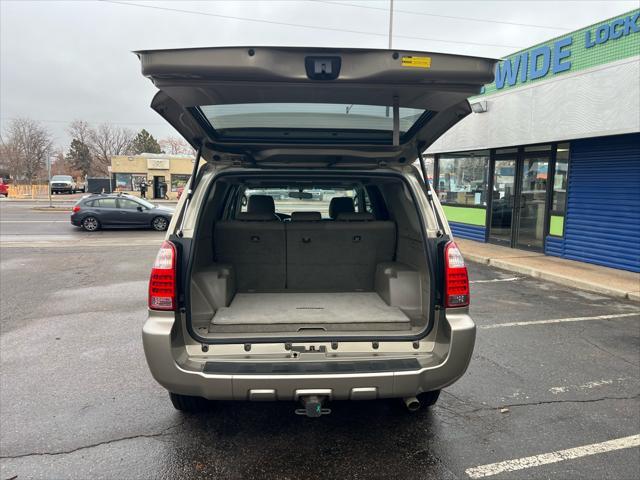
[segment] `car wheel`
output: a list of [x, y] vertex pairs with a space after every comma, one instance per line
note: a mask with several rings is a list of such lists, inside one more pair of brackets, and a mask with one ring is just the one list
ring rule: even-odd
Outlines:
[[175, 409], [184, 412], [193, 413], [207, 410], [211, 405], [209, 401], [201, 397], [183, 395], [169, 392], [170, 399]]
[[99, 229], [100, 228], [100, 224], [97, 218], [96, 218], [92, 216], [87, 216], [89, 217], [85, 217], [82, 221], [82, 226], [84, 230], [89, 231], [95, 231]]
[[153, 229], [157, 231], [165, 231], [168, 227], [169, 223], [167, 219], [163, 217], [158, 216], [153, 219], [152, 224]]

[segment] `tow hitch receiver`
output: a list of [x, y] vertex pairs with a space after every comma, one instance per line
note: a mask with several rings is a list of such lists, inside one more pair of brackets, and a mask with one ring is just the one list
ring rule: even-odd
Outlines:
[[326, 396], [312, 395], [307, 396], [301, 396], [300, 399], [301, 403], [304, 408], [299, 408], [294, 411], [298, 415], [305, 415], [308, 417], [315, 418], [332, 413], [330, 408], [323, 408], [323, 404], [327, 397]]

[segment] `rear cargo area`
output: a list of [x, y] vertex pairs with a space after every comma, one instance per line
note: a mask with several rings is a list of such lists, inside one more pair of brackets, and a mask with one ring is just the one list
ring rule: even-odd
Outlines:
[[307, 211], [299, 215], [296, 210], [282, 218], [274, 215], [273, 199], [256, 194], [249, 207], [229, 218], [216, 219], [203, 230], [212, 233], [199, 240], [190, 285], [191, 322], [195, 333], [204, 337], [279, 335], [296, 336], [330, 336], [337, 333], [348, 335], [380, 333], [385, 334], [405, 334], [423, 330], [428, 321], [429, 303], [429, 278], [423, 240], [415, 206], [409, 202], [401, 183], [397, 181], [378, 186], [385, 203], [386, 215], [358, 210], [352, 198], [331, 198], [329, 218], [322, 218], [319, 212]]
[[232, 325], [253, 324], [258, 325], [281, 324], [303, 324], [307, 325], [324, 324], [347, 324], [359, 319], [364, 320], [368, 323], [377, 323], [381, 322], [398, 323], [408, 322], [409, 318], [397, 307], [388, 306], [376, 292], [343, 292], [339, 293], [237, 293], [229, 306], [218, 309], [214, 315], [213, 323], [220, 325]]

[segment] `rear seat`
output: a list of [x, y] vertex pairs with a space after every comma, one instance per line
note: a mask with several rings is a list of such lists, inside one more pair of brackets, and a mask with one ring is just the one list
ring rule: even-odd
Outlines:
[[293, 212], [290, 222], [278, 222], [273, 209], [264, 205], [273, 204], [273, 200], [258, 200], [258, 205], [249, 199], [248, 212], [239, 214], [237, 220], [217, 222], [214, 229], [215, 262], [233, 265], [239, 291], [297, 290], [334, 291], [373, 291], [376, 267], [379, 263], [392, 261], [395, 251], [396, 227], [393, 221], [377, 221], [371, 213], [354, 213], [352, 198], [343, 197], [332, 210], [334, 221], [323, 221], [320, 212]]
[[293, 290], [299, 289], [323, 291], [342, 290], [354, 291], [359, 290], [370, 291], [374, 289], [375, 270], [378, 263], [392, 261], [395, 251], [396, 229], [395, 223], [391, 221], [377, 221], [371, 213], [354, 213], [353, 199], [346, 197], [333, 199], [329, 211], [334, 221], [301, 221], [292, 216], [292, 222], [286, 223], [287, 259], [287, 288]]
[[236, 220], [220, 221], [215, 224], [214, 231], [214, 253], [216, 263], [232, 264], [236, 274], [237, 288], [241, 291], [285, 289], [286, 260], [285, 243], [285, 226], [275, 215], [275, 207], [272, 197], [264, 195], [253, 195], [248, 199], [247, 212], [239, 213]]

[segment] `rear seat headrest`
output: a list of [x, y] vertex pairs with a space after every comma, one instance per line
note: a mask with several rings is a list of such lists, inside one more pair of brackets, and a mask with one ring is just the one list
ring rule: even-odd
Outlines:
[[338, 221], [374, 221], [375, 219], [374, 214], [367, 212], [360, 213], [339, 213], [336, 219]]
[[247, 213], [258, 214], [268, 214], [273, 216], [275, 213], [275, 206], [274, 201], [272, 196], [266, 195], [251, 195], [248, 199], [247, 209]]
[[294, 211], [291, 215], [291, 221], [321, 221], [322, 219], [321, 213], [316, 211]]
[[355, 211], [353, 199], [349, 197], [335, 197], [331, 199], [329, 207], [329, 215], [332, 219], [336, 219], [340, 213], [354, 213]]

